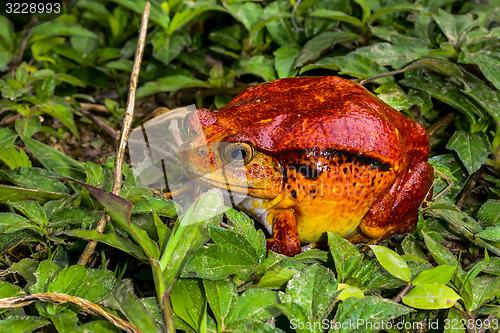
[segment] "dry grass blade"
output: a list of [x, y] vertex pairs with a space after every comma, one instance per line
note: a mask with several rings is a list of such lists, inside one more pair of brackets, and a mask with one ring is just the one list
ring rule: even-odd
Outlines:
[[87, 300], [82, 298], [59, 293], [36, 293], [36, 294], [14, 297], [0, 299], [0, 308], [4, 309], [7, 308], [13, 308], [26, 306], [36, 301], [49, 302], [56, 304], [71, 303], [78, 305], [87, 313], [100, 316], [113, 323], [114, 325], [127, 332], [134, 333], [143, 333], [136, 326], [116, 316], [105, 311], [99, 306]]
[[[113, 177], [114, 181], [112, 193], [118, 195], [119, 195], [122, 182], [122, 171], [123, 159], [126, 146], [131, 127], [134, 114], [135, 99], [140, 68], [142, 57], [144, 52], [150, 8], [150, 3], [146, 2], [142, 17], [137, 47], [132, 71], [131, 75], [129, 91], [126, 109], [123, 122], [120, 141], [116, 151]], [[92, 241], [87, 244], [78, 262], [81, 265], [86, 265], [97, 244], [97, 241]], [[101, 233], [103, 232], [109, 220], [109, 216], [104, 213], [102, 217], [99, 221], [96, 230]]]

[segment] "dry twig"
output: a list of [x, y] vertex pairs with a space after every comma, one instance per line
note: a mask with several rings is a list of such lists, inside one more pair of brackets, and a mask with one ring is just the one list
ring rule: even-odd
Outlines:
[[90, 119], [98, 126], [109, 136], [114, 139], [117, 139], [118, 133], [111, 127], [103, 121], [98, 117], [87, 110], [82, 108], [80, 111], [84, 116]]
[[[135, 103], [135, 99], [140, 68], [142, 58], [144, 51], [147, 31], [147, 27], [150, 9], [150, 3], [146, 1], [146, 5], [142, 16], [138, 42], [132, 71], [131, 75], [129, 91], [126, 109], [124, 116], [120, 141], [116, 151], [114, 169], [113, 175], [114, 181], [112, 193], [119, 196], [122, 182], [122, 171], [123, 159], [126, 146], [132, 123]], [[97, 244], [97, 241], [92, 241], [87, 244], [78, 262], [81, 265], [86, 265]], [[97, 225], [96, 230], [102, 234], [110, 218], [108, 214], [103, 214]]]
[[11, 61], [9, 65], [11, 73], [11, 77], [14, 77], [16, 70], [17, 66], [20, 64], [28, 41], [31, 35], [33, 29], [38, 21], [38, 17], [34, 16], [33, 16], [29, 22], [25, 33], [21, 41], [18, 53], [16, 55]]
[[86, 312], [90, 314], [101, 316], [123, 330], [130, 333], [143, 333], [135, 325], [105, 311], [98, 305], [82, 298], [59, 293], [36, 293], [36, 294], [21, 296], [0, 299], [0, 309], [21, 307], [26, 306], [36, 301], [49, 302], [56, 304], [71, 303], [78, 305]]
[[80, 103], [81, 109], [84, 109], [90, 111], [94, 111], [104, 113], [109, 113], [109, 112], [106, 106], [101, 104], [84, 103]]

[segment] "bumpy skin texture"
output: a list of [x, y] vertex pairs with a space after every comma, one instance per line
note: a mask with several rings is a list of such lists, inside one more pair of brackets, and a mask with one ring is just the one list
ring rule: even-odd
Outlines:
[[[331, 231], [354, 242], [387, 238], [394, 234], [412, 231], [416, 225], [418, 208], [424, 199], [432, 183], [433, 171], [427, 161], [429, 153], [429, 135], [422, 126], [399, 113], [357, 84], [341, 78], [331, 77], [306, 77], [282, 79], [255, 86], [244, 91], [224, 107], [213, 111], [198, 109], [189, 116], [190, 136], [181, 149], [180, 158], [189, 171], [210, 184], [228, 189], [233, 193], [242, 193], [250, 196], [238, 206], [262, 222], [273, 236], [268, 241], [268, 248], [291, 256], [300, 252], [301, 244], [325, 242], [326, 231]], [[227, 160], [239, 153], [245, 157], [245, 162]]]

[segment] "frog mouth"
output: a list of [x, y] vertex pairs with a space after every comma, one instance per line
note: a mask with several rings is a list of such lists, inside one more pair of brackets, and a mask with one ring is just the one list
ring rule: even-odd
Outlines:
[[225, 187], [229, 190], [232, 191], [236, 190], [239, 192], [245, 192], [245, 190], [265, 190], [265, 188], [256, 187], [251, 185], [245, 185], [245, 186], [232, 183], [217, 181], [206, 177], [200, 176], [199, 175], [199, 179], [200, 179], [204, 182], [215, 186], [219, 188], [221, 188]]

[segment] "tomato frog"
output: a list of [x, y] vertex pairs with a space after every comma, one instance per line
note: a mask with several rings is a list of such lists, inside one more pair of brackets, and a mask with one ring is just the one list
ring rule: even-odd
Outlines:
[[375, 242], [399, 233], [412, 232], [416, 226], [418, 209], [432, 185], [433, 170], [428, 162], [429, 150], [429, 135], [423, 126], [411, 120], [383, 102], [359, 85], [337, 76], [287, 78], [265, 83], [246, 89], [224, 107], [211, 111], [201, 108], [190, 113], [184, 121], [189, 133], [179, 152], [180, 161], [189, 172], [206, 183], [229, 191], [234, 195], [246, 195], [237, 207], [250, 214], [262, 223], [272, 237], [267, 240], [268, 249], [290, 256], [300, 253], [302, 244], [325, 243], [328, 230], [355, 243], [369, 241]]

